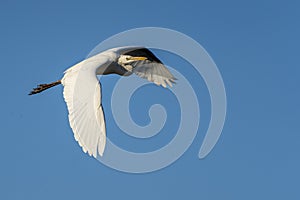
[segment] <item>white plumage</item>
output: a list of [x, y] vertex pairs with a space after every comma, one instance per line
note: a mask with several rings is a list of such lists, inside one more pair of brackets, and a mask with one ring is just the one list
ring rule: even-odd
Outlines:
[[105, 121], [101, 101], [101, 87], [97, 75], [103, 75], [115, 73], [123, 76], [127, 76], [134, 73], [141, 77], [153, 82], [166, 88], [167, 85], [172, 86], [176, 79], [155, 55], [150, 51], [143, 47], [120, 47], [105, 51], [82, 61], [66, 70], [64, 75], [61, 81], [57, 81], [49, 84], [42, 84], [32, 90], [30, 94], [36, 94], [61, 83], [64, 86], [63, 95], [66, 102], [69, 113], [69, 122], [74, 134], [75, 139], [83, 149], [83, 151], [91, 156], [97, 157], [98, 153], [102, 157], [105, 148], [106, 140], [106, 134]]

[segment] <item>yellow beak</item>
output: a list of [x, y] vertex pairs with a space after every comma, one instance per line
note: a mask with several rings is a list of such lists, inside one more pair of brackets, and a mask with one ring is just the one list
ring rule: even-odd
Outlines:
[[147, 60], [147, 57], [131, 57], [131, 61], [132, 60], [136, 61]]

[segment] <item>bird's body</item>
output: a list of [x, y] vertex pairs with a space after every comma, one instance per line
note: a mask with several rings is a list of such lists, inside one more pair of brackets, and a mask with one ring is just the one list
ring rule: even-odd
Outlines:
[[168, 84], [170, 86], [175, 82], [175, 78], [155, 55], [149, 50], [143, 47], [120, 47], [107, 50], [84, 60], [67, 69], [62, 79], [58, 81], [48, 84], [42, 84], [32, 90], [30, 94], [36, 94], [61, 83], [64, 87], [63, 95], [67, 105], [69, 113], [69, 121], [76, 140], [85, 152], [97, 158], [97, 154], [102, 156], [104, 151], [106, 140], [106, 134], [105, 121], [101, 101], [101, 87], [96, 75], [117, 74], [123, 76], [127, 76], [134, 73], [141, 77], [153, 82], [164, 87]]

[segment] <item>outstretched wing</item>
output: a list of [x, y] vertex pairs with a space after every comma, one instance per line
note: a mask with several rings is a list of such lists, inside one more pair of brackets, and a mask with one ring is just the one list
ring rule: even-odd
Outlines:
[[145, 60], [143, 61], [139, 61], [132, 64], [133, 68], [132, 71], [133, 72], [142, 78], [144, 78], [148, 80], [149, 81], [153, 82], [158, 85], [162, 85], [164, 88], [165, 86], [166, 88], [167, 84], [171, 87], [172, 87], [172, 83], [175, 83], [176, 79], [171, 73], [162, 63], [154, 61], [149, 60]]
[[106, 142], [106, 134], [105, 121], [101, 101], [101, 87], [96, 75], [96, 71], [98, 67], [106, 63], [105, 57], [103, 57], [94, 62], [90, 58], [79, 63], [66, 71], [62, 81], [64, 88], [63, 94], [66, 102], [69, 113], [69, 119], [70, 125], [74, 133], [74, 136], [76, 140], [82, 148], [84, 152], [97, 158], [97, 151], [102, 157]]

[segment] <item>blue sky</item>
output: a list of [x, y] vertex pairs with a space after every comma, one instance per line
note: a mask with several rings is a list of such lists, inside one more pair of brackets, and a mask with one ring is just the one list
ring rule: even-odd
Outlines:
[[[1, 152], [3, 160], [1, 164], [0, 195], [2, 199], [140, 199], [299, 199], [300, 137], [299, 133], [300, 105], [299, 82], [300, 71], [299, 67], [300, 3], [296, 1], [228, 1], [146, 1], [106, 1], [53, 1], [49, 2], [31, 1], [3, 1], [0, 6], [1, 42], [1, 122]], [[155, 26], [169, 28], [185, 33], [200, 43], [214, 59], [223, 77], [227, 93], [228, 109], [226, 122], [221, 138], [211, 153], [203, 160], [199, 160], [197, 156], [209, 119], [209, 95], [200, 76], [191, 82], [201, 83], [195, 89], [201, 104], [201, 124], [198, 135], [189, 149], [177, 162], [162, 170], [146, 174], [129, 174], [116, 171], [107, 167], [83, 153], [74, 139], [67, 118], [67, 110], [62, 95], [62, 87], [53, 88], [41, 95], [30, 97], [26, 95], [35, 84], [53, 81], [60, 79], [64, 70], [84, 58], [97, 44], [110, 36], [128, 29], [147, 26]], [[157, 101], [148, 94], [164, 94], [161, 102], [171, 112], [177, 105], [169, 91], [153, 86], [147, 86], [136, 94], [133, 116], [137, 123], [147, 124], [147, 106]], [[158, 138], [142, 141], [124, 136], [111, 119], [107, 124], [108, 136], [119, 145], [134, 151], [143, 151], [152, 150], [168, 142], [173, 136], [161, 133]], [[156, 55], [175, 68], [186, 67], [186, 76], [193, 77], [193, 71], [189, 69], [188, 63], [164, 52], [156, 51]], [[108, 118], [112, 118], [109, 108], [112, 85], [117, 76], [103, 78], [103, 105]], [[164, 132], [170, 132], [177, 127], [178, 117], [172, 115], [165, 128]]]

